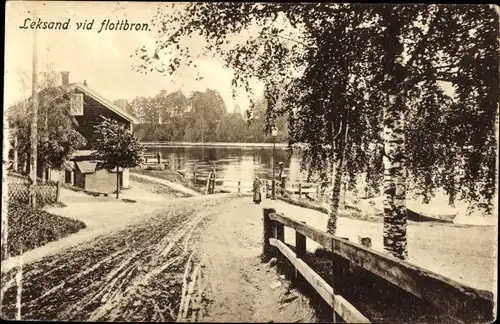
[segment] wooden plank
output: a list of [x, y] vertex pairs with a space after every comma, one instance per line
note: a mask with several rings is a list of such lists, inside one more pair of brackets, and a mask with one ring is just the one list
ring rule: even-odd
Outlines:
[[[493, 310], [492, 296], [488, 299], [488, 292], [477, 290], [430, 271], [373, 250], [367, 249], [349, 242], [334, 240], [332, 252], [349, 260], [354, 264], [363, 268], [369, 271], [422, 299], [429, 302], [444, 312], [455, 318], [469, 318], [469, 316], [483, 318], [488, 312], [492, 314]], [[470, 312], [470, 314], [460, 314], [465, 312]], [[491, 306], [488, 306], [489, 300], [491, 301]], [[483, 306], [478, 305], [478, 301]]]
[[344, 319], [346, 323], [370, 323], [370, 321], [345, 299], [338, 295], [333, 295], [333, 288], [322, 278], [307, 265], [303, 260], [299, 259], [295, 256], [293, 251], [282, 242], [276, 239], [270, 238], [270, 245], [275, 246], [294, 266], [311, 285], [319, 294], [334, 310], [338, 315]]
[[[284, 225], [278, 222], [274, 221], [273, 220], [275, 233], [274, 238], [284, 243], [285, 239]], [[276, 251], [276, 256], [278, 260], [278, 261], [282, 262], [283, 260], [283, 256], [277, 249]]]
[[301, 191], [299, 192], [304, 193], [315, 193], [318, 191], [314, 188], [301, 188]]
[[288, 227], [293, 228], [297, 232], [302, 234], [323, 246], [331, 251], [331, 237], [325, 233], [320, 231], [312, 226], [305, 224], [299, 222], [291, 219], [281, 214], [275, 213], [270, 215], [270, 219], [279, 222]]
[[270, 220], [269, 214], [275, 213], [275, 209], [269, 208], [264, 208], [263, 211], [263, 256], [268, 258], [271, 254], [272, 249], [268, 239], [272, 238], [273, 232], [273, 222], [274, 221]]
[[270, 214], [270, 219], [280, 222], [320, 244], [335, 254], [347, 259], [355, 265], [365, 269], [420, 298], [429, 302], [445, 313], [456, 319], [465, 319], [474, 321], [481, 320], [489, 320], [493, 318], [493, 294], [487, 291], [475, 289], [438, 274], [380, 252], [364, 247], [328, 234], [315, 228], [291, 219], [281, 214]]
[[296, 238], [295, 242], [296, 240], [295, 248], [296, 246], [296, 254], [297, 258], [303, 258], [306, 254], [306, 236], [298, 232], [297, 231], [295, 236]]
[[[302, 259], [306, 256], [307, 251], [306, 236], [300, 233], [296, 232], [295, 235], [295, 253], [297, 258]], [[302, 282], [303, 278], [297, 270], [295, 267], [295, 273], [294, 278], [296, 282], [297, 283]]]

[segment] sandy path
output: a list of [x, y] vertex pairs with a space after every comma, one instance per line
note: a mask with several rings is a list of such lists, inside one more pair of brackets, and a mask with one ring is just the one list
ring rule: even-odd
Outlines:
[[[496, 291], [497, 273], [497, 228], [493, 226], [471, 226], [422, 223], [410, 222], [407, 229], [408, 241], [409, 262], [448, 277], [452, 279], [475, 288]], [[383, 251], [383, 224], [347, 218], [340, 217], [338, 221], [338, 236], [345, 237], [354, 242], [358, 243], [358, 235], [372, 238], [372, 247], [379, 251]], [[298, 220], [303, 221], [310, 225], [322, 230], [326, 230], [327, 214], [289, 204], [278, 200], [272, 201], [266, 198], [260, 206], [260, 213], [263, 207], [275, 208], [277, 212]], [[285, 227], [285, 242], [295, 244], [295, 232]], [[308, 239], [307, 242], [308, 250], [313, 251], [319, 245]], [[255, 208], [255, 213], [259, 212], [259, 208]]]
[[21, 262], [27, 264], [38, 261], [45, 257], [56, 254], [67, 248], [81, 244], [102, 235], [121, 229], [134, 223], [146, 220], [152, 216], [156, 215], [155, 211], [162, 207], [182, 200], [182, 198], [171, 198], [162, 202], [156, 202], [153, 204], [149, 202], [127, 203], [107, 197], [93, 197], [85, 194], [64, 189], [62, 197], [69, 206], [62, 208], [47, 208], [47, 212], [57, 215], [78, 220], [84, 222], [87, 228], [57, 241], [51, 242], [35, 249], [26, 252], [21, 255], [2, 261], [1, 266], [1, 272], [4, 273], [9, 271]]
[[201, 322], [314, 322], [314, 316], [306, 300], [294, 292], [289, 290], [288, 283], [277, 275], [275, 269], [260, 262], [260, 255], [262, 251], [262, 216], [258, 205], [253, 204], [250, 198], [246, 197], [233, 200], [228, 206], [229, 211], [214, 215], [200, 239], [200, 254], [204, 255], [204, 296], [209, 302]]

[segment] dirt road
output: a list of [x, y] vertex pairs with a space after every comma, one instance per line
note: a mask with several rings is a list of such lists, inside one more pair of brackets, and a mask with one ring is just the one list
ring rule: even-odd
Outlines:
[[[75, 321], [258, 321], [309, 321], [314, 318], [306, 300], [289, 290], [286, 283], [278, 277], [274, 270], [259, 262], [261, 213], [242, 214], [242, 202], [251, 204], [250, 200], [225, 196], [219, 197], [210, 196], [183, 199], [157, 210], [156, 215], [93, 239], [31, 264], [23, 265], [22, 280], [16, 280], [17, 268], [2, 274], [2, 318], [15, 319], [20, 299], [21, 319]], [[19, 282], [22, 294], [17, 296]]]
[[[24, 265], [21, 281], [17, 280], [18, 267], [2, 273], [2, 318], [15, 318], [18, 310], [18, 282], [22, 282], [21, 313], [23, 319], [43, 320], [138, 321], [268, 322], [314, 322], [315, 318], [307, 300], [289, 288], [288, 283], [277, 274], [273, 268], [261, 263], [259, 257], [262, 247], [262, 207], [269, 207], [321, 229], [325, 227], [326, 215], [278, 201], [264, 200], [261, 205], [253, 204], [250, 197], [237, 197], [233, 195], [218, 195], [174, 199], [168, 203], [156, 206], [141, 218], [119, 211], [112, 218], [118, 221], [120, 215], [130, 219], [127, 226], [112, 227], [111, 220], [99, 221], [101, 214], [84, 215], [96, 229], [102, 228], [106, 230], [102, 235], [90, 237], [69, 248]], [[495, 279], [495, 230], [490, 228], [433, 226], [409, 224], [408, 228], [411, 262], [476, 287], [490, 290]], [[374, 249], [380, 249], [382, 229], [380, 224], [341, 218], [339, 222], [339, 235], [356, 241], [357, 235], [373, 237]], [[285, 240], [294, 244], [294, 232], [285, 230]], [[315, 246], [308, 240], [308, 250]]]

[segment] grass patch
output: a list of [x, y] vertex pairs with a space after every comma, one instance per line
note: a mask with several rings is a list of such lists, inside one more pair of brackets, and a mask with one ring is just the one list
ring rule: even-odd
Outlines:
[[139, 177], [134, 175], [135, 174], [131, 174], [130, 179], [136, 182], [146, 184], [151, 187], [147, 190], [154, 194], [167, 195], [173, 196], [176, 197], [191, 197], [191, 195], [183, 192], [178, 191], [166, 185], [159, 183], [156, 181]]
[[7, 257], [16, 256], [33, 249], [44, 245], [50, 242], [55, 241], [86, 228], [86, 226], [83, 222], [76, 220], [51, 214], [42, 210], [33, 210], [27, 206], [16, 204], [10, 204], [8, 210], [8, 216], [7, 247], [2, 247], [1, 260], [7, 259]]

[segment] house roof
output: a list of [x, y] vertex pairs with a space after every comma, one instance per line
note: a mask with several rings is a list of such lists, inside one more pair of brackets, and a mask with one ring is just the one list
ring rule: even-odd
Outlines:
[[[65, 91], [69, 92], [75, 89], [77, 89], [81, 91], [115, 113], [128, 121], [133, 124], [137, 124], [140, 123], [139, 119], [129, 114], [105, 98], [105, 97], [81, 83], [71, 83]], [[39, 95], [44, 93], [48, 89], [44, 89], [39, 92]], [[55, 88], [63, 89], [63, 86], [56, 86]], [[24, 101], [20, 101], [13, 106], [23, 102]], [[26, 101], [31, 100], [31, 97], [25, 100]]]
[[95, 171], [97, 166], [97, 162], [95, 161], [77, 161], [76, 164], [81, 173], [94, 173]]
[[87, 156], [91, 156], [92, 153], [96, 151], [90, 150], [76, 150], [72, 155], [72, 157]]
[[91, 89], [83, 84], [78, 83], [74, 83], [69, 86], [68, 91], [75, 89], [80, 90], [100, 103], [123, 118], [134, 124], [139, 124], [139, 119], [127, 113], [117, 106], [95, 91]]

